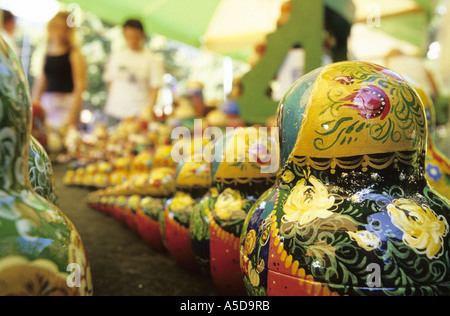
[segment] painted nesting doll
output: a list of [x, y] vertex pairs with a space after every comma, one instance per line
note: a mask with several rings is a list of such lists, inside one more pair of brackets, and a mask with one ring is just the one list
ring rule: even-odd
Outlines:
[[101, 213], [108, 214], [107, 212], [107, 208], [109, 197], [108, 195], [100, 195], [98, 207], [98, 209]]
[[448, 199], [450, 199], [450, 163], [447, 157], [437, 149], [434, 140], [433, 135], [435, 135], [436, 127], [436, 114], [433, 102], [431, 98], [425, 90], [418, 86], [414, 85], [425, 106], [425, 111], [428, 124], [428, 129], [427, 152], [425, 162], [426, 174], [427, 179], [431, 186]]
[[100, 197], [98, 193], [99, 192], [92, 192], [94, 193], [90, 193], [87, 198], [87, 203], [90, 208], [94, 209], [98, 209], [99, 205], [98, 206]]
[[142, 175], [148, 175], [150, 172], [153, 166], [153, 152], [149, 150], [141, 152], [137, 155], [133, 161], [132, 166], [131, 164], [130, 177], [133, 178], [139, 177]]
[[113, 167], [111, 163], [106, 161], [102, 161], [98, 163], [97, 172], [94, 176], [93, 185], [98, 188], [103, 188], [107, 187], [110, 183], [110, 175], [113, 170]]
[[137, 223], [137, 230], [139, 234], [153, 250], [160, 251], [164, 250], [163, 242], [162, 238], [163, 234], [161, 224], [164, 220], [164, 208], [165, 204], [175, 191], [175, 170], [172, 168], [162, 167], [153, 169], [149, 177], [148, 186], [139, 206], [136, 211]]
[[123, 195], [119, 195], [116, 199], [113, 208], [113, 217], [118, 221], [125, 224], [126, 222], [125, 218], [126, 218], [125, 208], [129, 198]]
[[64, 185], [69, 186], [70, 186], [74, 185], [75, 171], [76, 170], [68, 170], [65, 174], [63, 180]]
[[319, 295], [417, 295], [450, 294], [450, 274], [449, 201], [429, 186], [425, 178], [426, 120], [423, 104], [413, 87], [399, 75], [392, 71], [373, 64], [361, 62], [344, 62], [326, 66], [303, 77], [294, 84], [281, 103], [278, 112], [278, 123], [281, 130], [281, 155], [282, 167], [275, 185], [260, 198], [247, 217], [241, 239], [241, 264], [248, 295]]
[[169, 168], [175, 168], [178, 166], [177, 165], [172, 158], [172, 146], [168, 145], [162, 145], [157, 148], [154, 156], [153, 165], [154, 168], [166, 167]]
[[274, 173], [278, 168], [277, 156], [273, 150], [275, 143], [274, 139], [268, 136], [264, 129], [260, 130], [255, 128], [240, 128], [226, 134], [224, 138], [215, 144], [215, 156], [211, 166], [212, 188], [195, 209], [191, 217], [191, 240], [193, 249], [201, 268], [209, 272], [217, 292], [221, 295], [245, 295], [245, 290], [239, 265], [239, 239], [247, 213], [256, 201], [275, 181]]
[[74, 185], [81, 186], [83, 183], [84, 176], [86, 171], [86, 168], [84, 167], [80, 167], [75, 170], [75, 174], [73, 182], [74, 182]]
[[[92, 295], [92, 287], [89, 267], [82, 241], [74, 226], [61, 211], [33, 190], [28, 175], [28, 163], [31, 128], [31, 103], [29, 89], [23, 72], [18, 61], [4, 41], [0, 38], [0, 101], [0, 258], [0, 295]], [[71, 275], [68, 271], [76, 270]]]
[[194, 254], [192, 250], [190, 235], [190, 217], [195, 206], [207, 192], [211, 185], [211, 181], [210, 164], [203, 160], [202, 154], [197, 157], [192, 157], [179, 164], [176, 176], [176, 191], [174, 197], [168, 200], [165, 206], [164, 227], [163, 229], [164, 233], [163, 239], [167, 249], [172, 256], [180, 265], [189, 270], [193, 270], [197, 268]]
[[119, 185], [127, 180], [129, 175], [130, 165], [132, 162], [132, 158], [130, 157], [120, 157], [115, 159], [114, 163], [114, 169], [111, 174], [110, 178], [111, 184], [115, 185]]
[[53, 170], [51, 162], [49, 157], [43, 146], [37, 141], [37, 139], [31, 136], [30, 144], [30, 148], [28, 162], [28, 167], [31, 185], [35, 191], [50, 202], [56, 205], [57, 201], [56, 187], [53, 174]]
[[86, 187], [94, 187], [95, 185], [95, 175], [98, 174], [98, 165], [93, 163], [86, 166], [84, 175], [82, 181], [82, 185]]
[[113, 217], [114, 216], [116, 200], [116, 196], [108, 194], [106, 202], [106, 214]]
[[137, 227], [139, 234], [144, 241], [148, 244], [150, 248], [156, 251], [161, 252], [165, 251], [165, 247], [163, 242], [160, 228], [160, 224], [163, 220], [164, 212], [164, 208], [167, 198], [157, 198], [146, 196], [141, 199], [141, 202], [136, 214], [137, 222]]
[[138, 233], [137, 226], [136, 212], [140, 203], [141, 197], [138, 195], [133, 195], [129, 197], [125, 206], [125, 221], [128, 227], [133, 231], [137, 233]]

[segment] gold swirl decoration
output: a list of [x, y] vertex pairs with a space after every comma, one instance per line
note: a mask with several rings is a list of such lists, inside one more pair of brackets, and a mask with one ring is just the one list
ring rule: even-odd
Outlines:
[[355, 157], [331, 158], [327, 159], [321, 158], [305, 157], [293, 156], [292, 160], [297, 165], [301, 167], [310, 167], [313, 169], [321, 171], [330, 170], [333, 174], [337, 167], [338, 167], [344, 170], [354, 170], [362, 167], [362, 172], [367, 172], [369, 167], [378, 170], [382, 170], [392, 165], [396, 165], [400, 163], [411, 166], [415, 166], [418, 162], [420, 158], [420, 153], [415, 151], [411, 152], [394, 152], [382, 155], [363, 155]]

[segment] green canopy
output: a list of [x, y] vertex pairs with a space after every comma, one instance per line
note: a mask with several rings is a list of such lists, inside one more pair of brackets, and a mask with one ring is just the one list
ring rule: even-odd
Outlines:
[[[67, 4], [78, 3], [83, 10], [94, 13], [105, 21], [114, 24], [121, 24], [128, 18], [139, 18], [143, 21], [148, 33], [160, 34], [174, 40], [198, 47], [203, 45], [203, 38], [216, 12], [223, 0], [113, 0], [58, 0]], [[414, 0], [419, 6], [423, 8], [423, 12], [384, 18], [380, 29], [395, 37], [403, 39], [417, 46], [422, 46], [432, 7], [429, 0]], [[351, 21], [355, 13], [355, 3], [366, 3], [349, 0], [324, 0], [324, 3], [347, 19]], [[249, 45], [226, 53], [228, 55], [242, 59], [246, 59], [253, 48]], [[378, 2], [374, 0], [370, 3]]]
[[122, 24], [128, 18], [141, 18], [146, 28], [148, 33], [160, 34], [172, 39], [197, 47], [201, 47], [201, 39], [209, 23], [212, 16], [221, 0], [146, 0], [59, 0], [68, 4], [74, 3], [79, 4], [83, 10], [94, 13], [106, 22], [114, 24]]

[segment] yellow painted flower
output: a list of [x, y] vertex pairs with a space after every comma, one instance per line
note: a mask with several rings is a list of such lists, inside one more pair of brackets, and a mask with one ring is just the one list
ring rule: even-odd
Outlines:
[[285, 171], [281, 177], [284, 182], [287, 183], [291, 183], [295, 178], [295, 176], [291, 171], [287, 170], [288, 171]]
[[379, 248], [381, 244], [380, 240], [374, 233], [366, 231], [360, 231], [356, 232], [347, 232], [351, 239], [356, 241], [360, 247], [366, 250], [367, 251], [371, 251], [375, 250]]
[[134, 195], [130, 197], [127, 202], [131, 210], [136, 211], [139, 207], [141, 201], [141, 197], [138, 195]]
[[71, 289], [67, 284], [67, 279], [69, 275], [67, 273], [59, 272], [56, 264], [48, 260], [40, 259], [31, 262], [26, 258], [18, 256], [11, 256], [0, 259], [0, 296], [71, 296], [83, 294], [75, 287]]
[[195, 200], [192, 197], [187, 194], [183, 192], [177, 192], [170, 206], [172, 210], [180, 212], [184, 212], [192, 210], [192, 206], [195, 204]]
[[312, 176], [308, 179], [312, 186], [308, 185], [305, 179], [302, 179], [292, 190], [284, 206], [284, 213], [285, 211], [284, 219], [290, 222], [296, 222], [302, 225], [308, 224], [316, 219], [324, 219], [330, 217], [334, 213], [330, 209], [335, 205], [335, 197], [329, 195], [328, 191], [325, 185], [316, 178]]
[[252, 253], [256, 245], [256, 231], [254, 230], [252, 230], [246, 235], [244, 247], [244, 254], [248, 254]]
[[231, 189], [227, 189], [219, 195], [216, 202], [214, 207], [216, 215], [222, 220], [226, 220], [230, 218], [233, 214], [233, 213], [242, 211], [242, 201], [241, 196], [239, 192]]
[[428, 207], [424, 205], [421, 206], [407, 199], [400, 199], [387, 206], [387, 210], [393, 224], [403, 232], [403, 241], [408, 245], [416, 250], [419, 254], [425, 254], [429, 259], [438, 258], [443, 254], [443, 239], [448, 233], [449, 227], [446, 219], [442, 215], [438, 216]]

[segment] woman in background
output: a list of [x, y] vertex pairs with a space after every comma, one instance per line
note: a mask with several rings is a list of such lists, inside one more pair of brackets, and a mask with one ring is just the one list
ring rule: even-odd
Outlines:
[[47, 121], [51, 128], [56, 129], [63, 127], [71, 126], [76, 127], [78, 123], [80, 110], [82, 105], [82, 94], [86, 87], [86, 69], [84, 59], [80, 51], [74, 42], [74, 29], [67, 24], [69, 13], [61, 12], [49, 21], [47, 28], [48, 34], [48, 40], [43, 71], [41, 77], [36, 80], [33, 89], [33, 102], [43, 107], [46, 113]]

